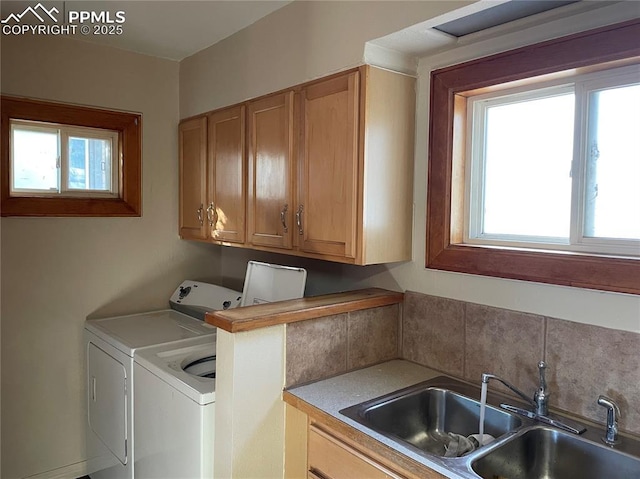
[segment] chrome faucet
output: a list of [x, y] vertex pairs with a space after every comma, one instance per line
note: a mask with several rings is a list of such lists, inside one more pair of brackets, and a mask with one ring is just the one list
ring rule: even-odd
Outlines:
[[619, 443], [618, 434], [618, 420], [621, 415], [619, 408], [613, 400], [601, 394], [597, 400], [597, 404], [606, 408], [607, 408], [607, 425], [606, 434], [602, 439], [605, 443], [611, 446]]
[[539, 376], [539, 387], [534, 394], [535, 411], [537, 415], [544, 416], [548, 416], [548, 403], [550, 394], [548, 390], [545, 375], [547, 364], [543, 361], [538, 362]]
[[548, 391], [545, 376], [545, 369], [548, 367], [544, 361], [540, 361], [538, 364], [540, 380], [540, 386], [534, 394], [533, 400], [527, 395], [505, 380], [495, 375], [486, 373], [482, 374], [482, 382], [488, 384], [489, 380], [494, 379], [500, 382], [534, 408], [535, 415], [540, 416], [546, 416], [548, 413], [548, 400], [550, 395]]
[[540, 385], [533, 395], [533, 399], [505, 380], [495, 375], [486, 373], [482, 373], [482, 383], [488, 384], [491, 379], [497, 380], [532, 406], [532, 411], [505, 404], [501, 404], [502, 408], [531, 419], [539, 421], [552, 426], [560, 428], [575, 434], [581, 434], [586, 430], [583, 426], [576, 424], [575, 427], [566, 421], [562, 422], [556, 419], [549, 417], [548, 410], [548, 403], [550, 395], [547, 384], [545, 374], [547, 365], [543, 360], [538, 363]]

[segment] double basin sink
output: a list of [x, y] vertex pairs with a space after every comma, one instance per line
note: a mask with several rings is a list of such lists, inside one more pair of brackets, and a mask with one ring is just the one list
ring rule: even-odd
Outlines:
[[491, 394], [485, 411], [484, 432], [494, 437], [494, 441], [458, 457], [446, 457], [451, 438], [461, 436], [465, 438], [478, 433], [480, 412], [480, 389], [448, 377], [438, 377], [414, 386], [341, 410], [340, 413], [453, 473], [460, 478], [507, 479], [623, 479], [640, 478], [640, 442], [625, 437], [616, 448], [609, 447], [600, 440], [605, 430], [589, 426], [584, 434], [577, 435], [521, 417], [498, 407], [501, 401]]

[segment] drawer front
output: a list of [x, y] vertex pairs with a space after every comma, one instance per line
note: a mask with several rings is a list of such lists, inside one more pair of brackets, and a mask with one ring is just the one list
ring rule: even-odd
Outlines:
[[309, 432], [308, 454], [309, 462], [309, 479], [402, 479], [402, 477], [358, 451], [354, 449], [312, 425]]

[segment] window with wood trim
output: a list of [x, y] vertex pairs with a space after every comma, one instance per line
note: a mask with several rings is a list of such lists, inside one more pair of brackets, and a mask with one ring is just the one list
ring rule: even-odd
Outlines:
[[[598, 169], [592, 147], [597, 136], [605, 134], [605, 127], [617, 122], [618, 146], [625, 138], [622, 127], [637, 121], [637, 103], [640, 21], [634, 20], [486, 57], [432, 72], [431, 89], [426, 264], [427, 268], [606, 290], [640, 294], [640, 246], [637, 229], [640, 213], [638, 193], [640, 159], [636, 133], [628, 143], [624, 153], [613, 152], [616, 174], [605, 178], [605, 168]], [[620, 100], [604, 97], [623, 94], [630, 117], [621, 122]], [[537, 109], [549, 115], [542, 123], [532, 118]], [[506, 141], [518, 136], [519, 140], [505, 149]], [[613, 103], [620, 113], [605, 109]], [[615, 204], [606, 207], [607, 194]], [[558, 124], [551, 128], [551, 119]]]
[[1, 115], [1, 212], [2, 216], [141, 216], [141, 114], [130, 113], [3, 96]]

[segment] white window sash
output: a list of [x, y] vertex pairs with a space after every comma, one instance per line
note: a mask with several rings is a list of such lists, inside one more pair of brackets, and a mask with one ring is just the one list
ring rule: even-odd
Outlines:
[[[588, 140], [588, 103], [591, 92], [638, 83], [640, 75], [640, 64], [577, 76], [570, 79], [571, 83], [565, 78], [548, 82], [502, 89], [469, 98], [467, 112], [467, 157], [465, 169], [465, 200], [463, 239], [465, 244], [516, 248], [568, 251], [635, 257], [640, 255], [640, 241], [630, 239], [589, 237], [584, 235], [586, 215], [586, 191]], [[572, 180], [570, 238], [558, 238], [512, 235], [491, 235], [483, 233], [483, 216], [485, 175], [486, 113], [489, 106], [502, 105], [565, 93], [573, 89], [576, 98], [574, 130], [574, 154], [571, 174]]]
[[[57, 191], [50, 190], [23, 188], [14, 188], [13, 177], [10, 182], [10, 195], [18, 197], [36, 196], [41, 197], [60, 197], [115, 198], [119, 197], [120, 186], [119, 133], [115, 131], [86, 127], [80, 127], [44, 122], [35, 122], [24, 120], [11, 119], [10, 135], [13, 139], [13, 133], [15, 129], [43, 132], [56, 133], [58, 137], [58, 163], [57, 168], [58, 172]], [[109, 141], [111, 145], [111, 164], [110, 189], [103, 191], [89, 189], [87, 184], [86, 189], [69, 189], [69, 182], [70, 162], [69, 155], [69, 137], [75, 137], [85, 139], [96, 139]], [[14, 159], [13, 142], [10, 138], [10, 161], [12, 170]]]

